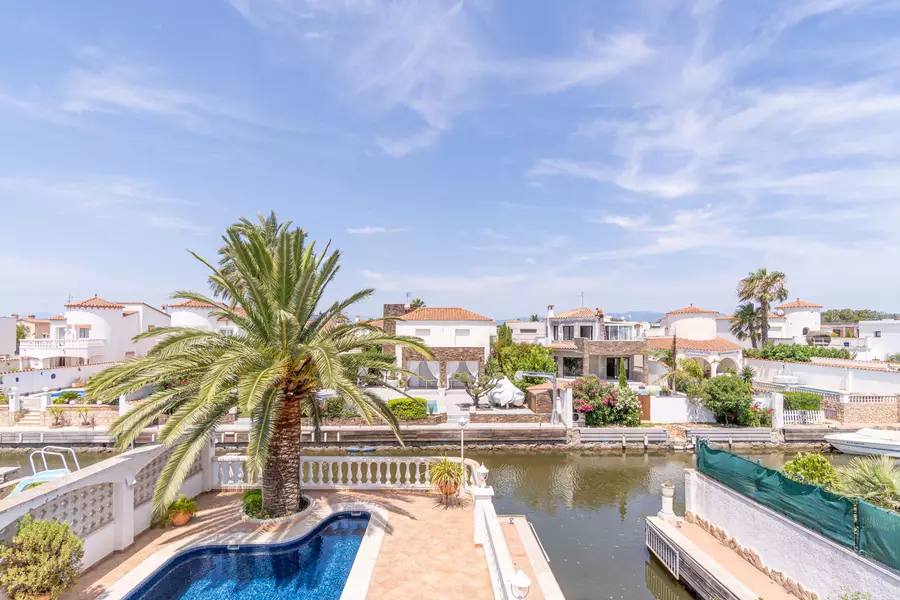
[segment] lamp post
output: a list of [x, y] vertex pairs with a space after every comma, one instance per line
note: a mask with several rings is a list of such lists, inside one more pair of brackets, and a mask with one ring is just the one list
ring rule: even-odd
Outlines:
[[482, 463], [476, 471], [479, 475], [481, 480], [481, 485], [487, 487], [487, 479], [489, 471], [483, 463]]
[[559, 419], [557, 401], [558, 401], [557, 380], [556, 374], [551, 373], [535, 372], [517, 371], [515, 374], [515, 381], [522, 381], [524, 377], [535, 377], [549, 380], [552, 384], [552, 404], [551, 425], [557, 425]]
[[528, 594], [530, 590], [531, 580], [520, 567], [510, 581], [510, 590], [513, 596], [517, 600], [523, 600]]
[[461, 435], [460, 441], [461, 459], [461, 465], [465, 464], [464, 463], [464, 429], [468, 426], [469, 422], [469, 418], [464, 416], [460, 418], [457, 422]]

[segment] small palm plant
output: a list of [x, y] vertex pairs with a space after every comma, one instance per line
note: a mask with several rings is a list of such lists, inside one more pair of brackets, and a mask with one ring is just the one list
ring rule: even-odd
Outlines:
[[443, 457], [442, 459], [429, 465], [429, 476], [431, 486], [441, 492], [442, 499], [442, 503], [446, 505], [451, 505], [456, 503], [456, 499], [463, 480], [464, 470], [464, 466], [462, 463], [453, 461], [447, 457]]
[[839, 493], [853, 497], [857, 497], [887, 509], [894, 510], [900, 509], [900, 470], [896, 466], [892, 458], [885, 456], [858, 457], [838, 470], [837, 484], [834, 489]]
[[160, 443], [173, 448], [154, 493], [154, 515], [162, 519], [201, 450], [208, 445], [220, 418], [234, 408], [251, 415], [247, 468], [251, 477], [261, 478], [263, 511], [275, 518], [301, 510], [300, 466], [302, 418], [317, 429], [325, 416], [315, 394], [326, 387], [342, 397], [367, 423], [378, 417], [397, 431], [397, 420], [380, 397], [357, 384], [369, 371], [400, 373], [393, 355], [366, 351], [386, 345], [401, 346], [430, 358], [430, 350], [417, 338], [393, 335], [366, 322], [349, 322], [340, 318], [352, 305], [369, 297], [374, 290], [362, 290], [341, 301], [325, 305], [328, 287], [339, 271], [340, 252], [316, 248], [301, 229], [282, 224], [272, 215], [255, 226], [245, 219], [226, 230], [219, 266], [191, 253], [210, 270], [209, 283], [222, 303], [198, 292], [178, 291], [173, 297], [214, 306], [211, 316], [227, 318], [241, 330], [235, 335], [225, 335], [214, 330], [180, 327], [157, 328], [136, 336], [134, 340], [155, 339], [157, 344], [146, 354], [92, 376], [87, 385], [88, 399], [108, 402], [148, 385], [156, 390], [145, 401], [115, 421], [108, 430], [123, 450], [149, 425], [163, 415], [170, 415], [159, 435]]

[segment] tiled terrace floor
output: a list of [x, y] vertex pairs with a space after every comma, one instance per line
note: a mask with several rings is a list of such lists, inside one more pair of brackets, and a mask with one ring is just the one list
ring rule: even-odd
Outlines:
[[[482, 550], [473, 543], [473, 506], [470, 500], [457, 507], [448, 508], [439, 504], [437, 496], [424, 493], [396, 492], [311, 492], [319, 506], [355, 501], [375, 502], [385, 507], [389, 514], [387, 526], [367, 595], [368, 600], [418, 600], [425, 598], [436, 600], [464, 599], [469, 600], [491, 600], [493, 596], [485, 559]], [[62, 600], [87, 600], [96, 598], [107, 588], [166, 544], [183, 544], [189, 537], [211, 533], [260, 532], [280, 533], [280, 527], [243, 524], [239, 517], [241, 493], [221, 493], [203, 494], [199, 499], [201, 509], [188, 525], [180, 528], [152, 529], [138, 536], [131, 547], [100, 562], [83, 575], [74, 591], [62, 596]]]

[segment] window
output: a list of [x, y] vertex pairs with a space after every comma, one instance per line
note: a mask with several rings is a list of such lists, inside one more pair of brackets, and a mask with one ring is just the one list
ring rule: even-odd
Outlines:
[[66, 332], [64, 327], [59, 327], [56, 329], [57, 335], [57, 339], [61, 340], [65, 339], [66, 335]]
[[220, 334], [226, 336], [233, 336], [235, 331], [231, 328], [220, 328], [219, 331]]
[[607, 340], [629, 340], [633, 339], [633, 329], [631, 325], [621, 326], [611, 325], [605, 327], [606, 337]]
[[802, 330], [802, 335], [806, 336], [809, 332], [809, 328], [805, 327]]
[[150, 326], [149, 324], [147, 329], [148, 331], [153, 330], [157, 327], [156, 326], [151, 324]]
[[88, 339], [90, 336], [90, 328], [83, 327], [79, 327], [77, 330], [77, 335], [78, 339]]
[[125, 353], [125, 357], [127, 358], [136, 356], [135, 355], [135, 353], [133, 351], [129, 351]]
[[579, 331], [579, 337], [587, 339], [593, 339], [593, 326], [580, 326]]
[[881, 331], [874, 331], [874, 337], [879, 338], [881, 337]]
[[415, 336], [421, 338], [430, 336], [430, 329], [415, 329]]
[[468, 329], [457, 329], [455, 333], [457, 337], [462, 337], [469, 336], [470, 334], [470, 330]]
[[552, 330], [552, 339], [555, 341], [559, 339], [558, 332], [558, 325], [553, 325]]
[[537, 333], [537, 329], [522, 329], [519, 331], [523, 334], [535, 334]]
[[563, 326], [563, 340], [572, 340], [574, 337], [574, 326]]

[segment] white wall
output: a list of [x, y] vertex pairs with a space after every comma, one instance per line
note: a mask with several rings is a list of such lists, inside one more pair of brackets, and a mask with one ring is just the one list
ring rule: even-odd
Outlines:
[[872, 599], [900, 598], [900, 576], [819, 535], [691, 469], [685, 469], [686, 510], [721, 528], [745, 548], [751, 549], [759, 555], [765, 566], [783, 573], [824, 599], [837, 598], [845, 586], [852, 590], [872, 593]]
[[170, 322], [172, 327], [184, 327], [204, 329], [216, 329], [216, 318], [209, 315], [211, 309], [201, 308], [179, 307], [169, 307], [171, 320]]
[[38, 369], [9, 373], [0, 373], [0, 387], [7, 389], [17, 387], [18, 394], [41, 392], [45, 386], [54, 391], [59, 388], [64, 389], [69, 388], [76, 377], [80, 377], [86, 382], [89, 377], [95, 373], [102, 371], [117, 363], [105, 363], [101, 364], [85, 365], [69, 367], [61, 367], [50, 369]]
[[11, 356], [16, 354], [16, 319], [13, 317], [0, 317], [0, 356], [8, 355]]
[[[900, 353], [900, 321], [894, 320], [880, 320], [878, 321], [861, 321], [859, 324], [859, 337], [867, 339], [869, 351], [865, 357], [871, 359], [885, 360], [889, 354], [893, 354]], [[880, 332], [880, 337], [875, 337], [875, 331]]]
[[[149, 327], [160, 328], [169, 326], [172, 318], [167, 314], [143, 304], [126, 304], [126, 311], [137, 311], [137, 314], [131, 316], [125, 319], [138, 319], [138, 329], [131, 334], [131, 338], [138, 333], [142, 333], [147, 331]], [[145, 356], [147, 352], [159, 339], [145, 339], [137, 342], [129, 342], [129, 346], [128, 350], [134, 351], [136, 356]]]
[[653, 423], [715, 423], [715, 416], [712, 412], [698, 404], [691, 403], [685, 396], [650, 396], [651, 403], [650, 420]]
[[752, 366], [756, 372], [756, 379], [765, 382], [774, 382], [774, 376], [780, 374], [783, 365], [789, 373], [798, 377], [800, 384], [829, 390], [842, 391], [864, 394], [900, 394], [900, 372], [895, 372], [857, 368], [850, 366], [834, 366], [811, 363], [796, 363], [744, 358], [744, 364]]
[[[820, 309], [816, 308], [796, 308], [792, 309], [783, 309], [785, 320], [785, 327], [782, 336], [793, 338], [797, 344], [806, 344], [806, 337], [803, 333], [803, 328], [813, 331], [821, 329], [821, 316]], [[771, 337], [780, 337], [774, 335], [770, 334]]]
[[693, 313], [686, 314], [669, 314], [664, 317], [662, 321], [666, 329], [666, 336], [676, 335], [679, 337], [698, 340], [704, 340], [713, 339], [717, 336], [716, 314], [710, 313], [699, 314]]
[[534, 344], [545, 338], [546, 326], [544, 322], [520, 322], [518, 323], [507, 323], [512, 332], [512, 338], [515, 343], [530, 343]]
[[[495, 336], [498, 328], [495, 324], [482, 321], [396, 321], [397, 334], [402, 335], [420, 337], [417, 332], [428, 330], [428, 336], [421, 336], [425, 343], [433, 347], [485, 347], [485, 359], [489, 350], [491, 337]], [[469, 330], [469, 335], [463, 338], [457, 336], [457, 330]]]

